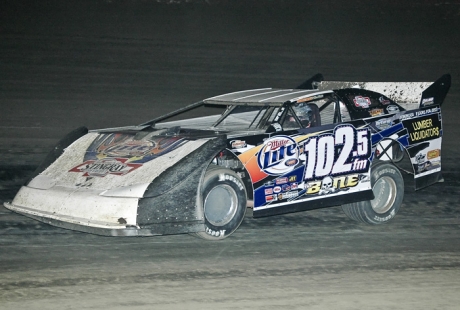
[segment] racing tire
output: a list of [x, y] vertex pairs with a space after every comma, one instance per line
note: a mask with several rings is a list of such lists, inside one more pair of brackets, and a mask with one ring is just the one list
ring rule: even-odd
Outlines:
[[241, 224], [245, 216], [247, 199], [245, 186], [243, 182], [237, 174], [231, 170], [222, 168], [217, 166], [210, 166], [204, 177], [201, 188], [202, 205], [205, 223], [205, 231], [195, 233], [195, 235], [203, 239], [210, 240], [221, 240], [232, 234]]
[[349, 218], [359, 222], [370, 224], [381, 224], [386, 223], [392, 219], [396, 215], [400, 208], [404, 197], [404, 183], [403, 178], [398, 168], [388, 162], [378, 161], [371, 167], [371, 180], [372, 188], [375, 198], [372, 200], [353, 203], [342, 205], [342, 209]]

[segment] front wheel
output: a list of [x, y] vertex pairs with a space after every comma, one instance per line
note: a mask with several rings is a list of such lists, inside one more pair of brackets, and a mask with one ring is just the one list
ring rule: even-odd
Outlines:
[[342, 205], [342, 208], [345, 214], [350, 218], [357, 221], [372, 224], [379, 224], [386, 223], [394, 217], [400, 208], [403, 200], [404, 192], [404, 182], [400, 171], [392, 164], [382, 161], [378, 161], [372, 166], [371, 177], [372, 190], [375, 198], [372, 200], [353, 203]]
[[201, 189], [204, 218], [205, 218], [205, 231], [196, 233], [198, 237], [208, 240], [220, 240], [226, 238], [236, 230], [243, 220], [246, 210], [246, 191], [243, 183], [239, 176], [234, 172], [228, 169], [221, 168], [217, 166], [212, 166], [205, 174]]

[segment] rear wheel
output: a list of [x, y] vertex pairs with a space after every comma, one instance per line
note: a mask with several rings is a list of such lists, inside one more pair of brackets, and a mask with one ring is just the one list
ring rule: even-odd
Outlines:
[[202, 184], [201, 191], [204, 217], [205, 219], [205, 231], [196, 233], [198, 237], [209, 240], [220, 240], [226, 238], [236, 230], [243, 220], [246, 210], [246, 191], [243, 183], [239, 176], [234, 172], [228, 169], [221, 168], [217, 166], [212, 166], [206, 173]]
[[403, 200], [404, 192], [404, 182], [400, 171], [392, 164], [386, 162], [378, 161], [372, 166], [371, 179], [372, 188], [375, 198], [372, 200], [353, 203], [343, 205], [342, 208], [345, 214], [350, 218], [354, 220], [370, 224], [380, 224], [385, 223], [392, 219], [399, 210]]

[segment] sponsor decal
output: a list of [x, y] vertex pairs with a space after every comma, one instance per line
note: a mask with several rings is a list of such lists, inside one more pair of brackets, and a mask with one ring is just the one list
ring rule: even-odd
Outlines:
[[353, 100], [354, 103], [356, 107], [364, 108], [368, 108], [371, 104], [369, 97], [356, 96]]
[[293, 160], [298, 161], [299, 152], [297, 144], [293, 139], [287, 136], [276, 136], [265, 141], [263, 146], [258, 154], [257, 161], [258, 165], [263, 172], [270, 175], [282, 175], [294, 169], [294, 165], [286, 163], [293, 163]]
[[316, 96], [312, 96], [303, 98], [296, 100], [297, 103], [306, 102], [321, 98], [325, 97], [323, 96], [325, 95], [314, 95]]
[[438, 112], [439, 108], [437, 107], [435, 107], [430, 109], [430, 108], [422, 110], [415, 112], [407, 113], [399, 116], [400, 120], [406, 120], [411, 118], [418, 117], [422, 116], [427, 115]]
[[380, 97], [379, 98], [379, 102], [384, 105], [386, 105], [390, 104], [391, 101], [388, 99], [382, 96]]
[[384, 113], [384, 110], [382, 109], [373, 109], [369, 111], [370, 115], [373, 117], [380, 115]]
[[331, 175], [343, 175], [355, 172], [363, 172], [368, 171], [369, 165], [369, 158], [371, 154], [371, 147], [370, 134], [367, 128], [357, 130], [351, 125], [340, 125], [335, 128], [333, 133], [326, 134], [309, 138], [304, 142], [302, 147], [306, 160], [306, 167], [304, 177], [305, 180], [317, 179]]
[[116, 175], [124, 175], [142, 166], [142, 164], [126, 163], [127, 159], [121, 158], [106, 158], [99, 160], [89, 160], [69, 170], [69, 172], [74, 172], [83, 173], [83, 176], [88, 177], [104, 177], [109, 174]]
[[[335, 191], [344, 191], [353, 187], [353, 191], [360, 190], [359, 185], [369, 189], [371, 184], [361, 185], [365, 182], [360, 176], [369, 177], [370, 158], [372, 154], [372, 138], [370, 128], [356, 128], [350, 124], [341, 124], [332, 129], [317, 135], [296, 136], [296, 141], [289, 137], [281, 136], [269, 138], [259, 148], [253, 157], [252, 167], [255, 172], [264, 174], [261, 179], [251, 180], [259, 187], [254, 192], [254, 206], [257, 208], [268, 202], [273, 203], [276, 196], [278, 202], [288, 198], [294, 200], [300, 195], [314, 195], [318, 195], [324, 182], [322, 194], [330, 193], [326, 190], [327, 178], [323, 182], [323, 178], [330, 177], [335, 185]], [[286, 173], [285, 161], [293, 158], [299, 161], [296, 166]], [[278, 168], [282, 173], [276, 171], [278, 175], [271, 176], [263, 170], [273, 172], [272, 167]], [[381, 120], [380, 124], [392, 124], [393, 120]], [[269, 177], [271, 181], [262, 180]], [[359, 183], [358, 187], [354, 187]]]
[[438, 149], [433, 149], [435, 150], [431, 150], [427, 152], [427, 159], [430, 160], [436, 158], [440, 156], [440, 151], [442, 150]]
[[394, 114], [400, 112], [399, 107], [395, 105], [390, 105], [386, 107], [387, 112], [391, 114]]
[[420, 153], [418, 153], [415, 157], [415, 162], [417, 165], [417, 172], [423, 172], [429, 163], [426, 160], [426, 154]]
[[326, 176], [321, 180], [316, 181], [307, 183], [307, 188], [306, 195], [326, 195], [335, 193], [339, 191], [347, 190], [351, 187], [353, 187], [359, 184], [361, 177], [357, 174], [352, 174], [354, 175], [349, 175], [337, 177]]
[[274, 128], [272, 129], [275, 129], [275, 132], [278, 132], [283, 130], [282, 126], [277, 122], [275, 122], [270, 125]]
[[385, 118], [385, 119], [376, 120], [375, 125], [379, 130], [384, 130], [390, 128], [393, 124], [393, 120]]
[[267, 203], [270, 202], [277, 201], [278, 199], [277, 200], [277, 195], [268, 195], [270, 196], [266, 196], [265, 199]]
[[247, 146], [246, 142], [241, 140], [232, 140], [231, 142], [230, 140], [231, 147], [234, 149], [243, 148]]
[[142, 157], [148, 154], [152, 149], [156, 147], [156, 143], [152, 141], [142, 140], [130, 140], [132, 141], [127, 141], [117, 144], [110, 146], [102, 151], [108, 157], [120, 158]]
[[[415, 157], [413, 161], [415, 165], [414, 167], [416, 174], [419, 174], [423, 172], [433, 171], [431, 172], [439, 171], [440, 167], [440, 161], [439, 159], [435, 160], [431, 159], [432, 160], [428, 160], [428, 153], [419, 152]], [[436, 154], [432, 154], [432, 156], [434, 155]]]
[[434, 97], [428, 97], [430, 98], [426, 98], [422, 99], [422, 103], [421, 101], [422, 106], [426, 106], [429, 105], [434, 104]]
[[288, 199], [298, 197], [298, 191], [289, 191], [291, 192], [282, 193], [278, 194], [278, 200]]
[[124, 158], [129, 160], [127, 162], [144, 163], [173, 150], [184, 142], [183, 138], [176, 136], [172, 137], [154, 136], [154, 133], [146, 133], [146, 136], [141, 139], [137, 139], [135, 134], [109, 133], [111, 134], [100, 134], [93, 142], [87, 150], [84, 160], [95, 160], [107, 158]]
[[285, 109], [285, 107], [282, 107], [277, 114], [274, 119], [274, 123], [278, 123], [281, 117], [282, 116]]
[[415, 113], [405, 113], [407, 114], [400, 115], [399, 118], [402, 122], [402, 120], [406, 120], [414, 117], [415, 115]]
[[298, 159], [292, 158], [294, 159], [290, 159], [285, 161], [285, 165], [289, 167], [290, 166], [295, 166], [299, 161]]
[[289, 184], [285, 184], [280, 187], [282, 187], [282, 191], [285, 192], [289, 191], [291, 190], [291, 186]]
[[[439, 119], [436, 114], [432, 115], [425, 116], [409, 120], [403, 122], [409, 133], [409, 143], [417, 143], [426, 141], [437, 138], [441, 137], [441, 124]], [[422, 110], [418, 112], [423, 112]]]
[[286, 177], [283, 177], [276, 179], [276, 183], [277, 185], [284, 184], [288, 182], [288, 178]]

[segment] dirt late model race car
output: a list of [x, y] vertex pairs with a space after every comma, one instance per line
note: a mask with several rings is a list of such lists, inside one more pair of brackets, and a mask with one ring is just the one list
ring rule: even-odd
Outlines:
[[[238, 228], [248, 207], [252, 208], [254, 218], [340, 205], [351, 219], [371, 224], [385, 223], [394, 217], [402, 203], [404, 192], [403, 177], [395, 164], [404, 155], [411, 160], [416, 190], [442, 180], [441, 169], [441, 150], [442, 128], [441, 105], [450, 87], [451, 75], [444, 75], [435, 82], [350, 82], [324, 81], [322, 75], [318, 74], [294, 89], [277, 89], [269, 88], [240, 91], [206, 99], [137, 126], [88, 131], [84, 126], [72, 132], [61, 140], [20, 190], [11, 203], [5, 203], [6, 208], [52, 225], [96, 234], [116, 236], [138, 236], [192, 233], [205, 239], [218, 240], [227, 237]], [[204, 107], [217, 108], [218, 113], [186, 119], [180, 117]]]

